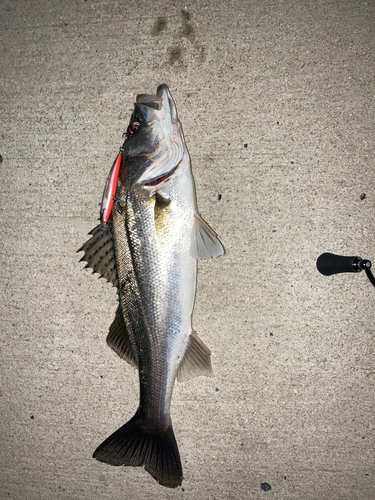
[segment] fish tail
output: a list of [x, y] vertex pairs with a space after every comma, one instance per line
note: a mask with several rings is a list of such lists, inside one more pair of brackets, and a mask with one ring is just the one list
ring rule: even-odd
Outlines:
[[146, 432], [137, 424], [138, 416], [138, 412], [133, 418], [107, 438], [94, 452], [93, 457], [99, 461], [115, 466], [144, 466], [147, 472], [163, 486], [173, 488], [181, 485], [182, 481], [182, 467], [178, 448], [171, 423], [161, 432]]

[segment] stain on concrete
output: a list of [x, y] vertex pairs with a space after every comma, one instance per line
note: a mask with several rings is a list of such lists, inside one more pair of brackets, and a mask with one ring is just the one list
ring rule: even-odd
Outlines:
[[172, 66], [173, 65], [178, 62], [182, 62], [182, 57], [183, 49], [179, 46], [171, 46], [173, 47], [169, 47], [168, 52], [169, 58], [169, 62]]
[[167, 26], [167, 21], [165, 17], [161, 16], [159, 16], [155, 21], [151, 29], [151, 34], [152, 36], [156, 36], [166, 30]]
[[199, 43], [192, 21], [192, 14], [185, 8], [180, 10], [181, 20], [181, 27], [175, 32], [173, 45], [167, 49], [169, 65], [174, 65], [178, 63], [181, 68], [186, 67], [187, 61], [181, 56], [185, 55], [191, 59], [198, 61], [198, 63], [202, 63], [205, 59], [206, 53], [205, 47]]
[[195, 44], [196, 42], [196, 38], [195, 31], [190, 21], [191, 21], [191, 15], [186, 9], [182, 9], [181, 11], [182, 21], [181, 34], [185, 37], [190, 40], [191, 43]]

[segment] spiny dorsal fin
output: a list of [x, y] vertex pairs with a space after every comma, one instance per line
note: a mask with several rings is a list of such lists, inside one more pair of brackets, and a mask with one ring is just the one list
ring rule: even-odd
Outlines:
[[93, 236], [76, 252], [85, 251], [84, 256], [79, 260], [82, 261], [87, 262], [86, 268], [90, 268], [93, 269], [93, 273], [100, 273], [100, 278], [104, 278], [114, 286], [118, 286], [116, 261], [115, 258], [114, 245], [110, 226], [107, 226], [105, 233], [101, 231], [101, 226], [99, 225], [89, 233]]
[[116, 312], [115, 318], [109, 329], [109, 332], [106, 340], [109, 347], [120, 357], [135, 366], [139, 365], [131, 344], [125, 323], [123, 318], [123, 314], [120, 305], [119, 305]]
[[196, 376], [212, 376], [212, 370], [210, 357], [211, 353], [207, 346], [201, 341], [194, 331], [192, 331], [189, 337], [187, 348], [178, 368], [177, 375], [178, 381], [182, 381], [187, 380]]
[[213, 230], [199, 215], [195, 213], [194, 218], [193, 240], [192, 247], [194, 257], [200, 259], [208, 259], [212, 257], [217, 257], [224, 255], [225, 251], [223, 246], [217, 237], [217, 234]]

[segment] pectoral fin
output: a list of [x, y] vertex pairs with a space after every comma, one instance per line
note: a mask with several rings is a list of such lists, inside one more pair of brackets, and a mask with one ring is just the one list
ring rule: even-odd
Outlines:
[[123, 316], [122, 310], [120, 305], [119, 305], [116, 312], [115, 318], [109, 329], [109, 332], [106, 340], [109, 347], [121, 358], [133, 365], [136, 366], [138, 365], [137, 359], [132, 346], [130, 340]]
[[219, 240], [216, 233], [213, 230], [199, 215], [195, 213], [194, 218], [192, 249], [194, 257], [200, 259], [208, 259], [212, 257], [217, 257], [224, 255], [225, 251], [223, 246]]
[[192, 331], [189, 337], [188, 344], [185, 354], [178, 368], [177, 375], [178, 381], [184, 381], [197, 376], [212, 376], [212, 370], [210, 357], [211, 353], [207, 346], [201, 341], [194, 331]]

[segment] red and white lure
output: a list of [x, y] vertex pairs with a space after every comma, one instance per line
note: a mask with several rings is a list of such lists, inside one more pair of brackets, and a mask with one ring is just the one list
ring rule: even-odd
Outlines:
[[117, 181], [122, 161], [122, 155], [121, 149], [110, 171], [106, 182], [102, 200], [100, 214], [101, 228], [105, 229], [108, 223], [111, 213], [114, 201], [115, 193], [116, 193]]

